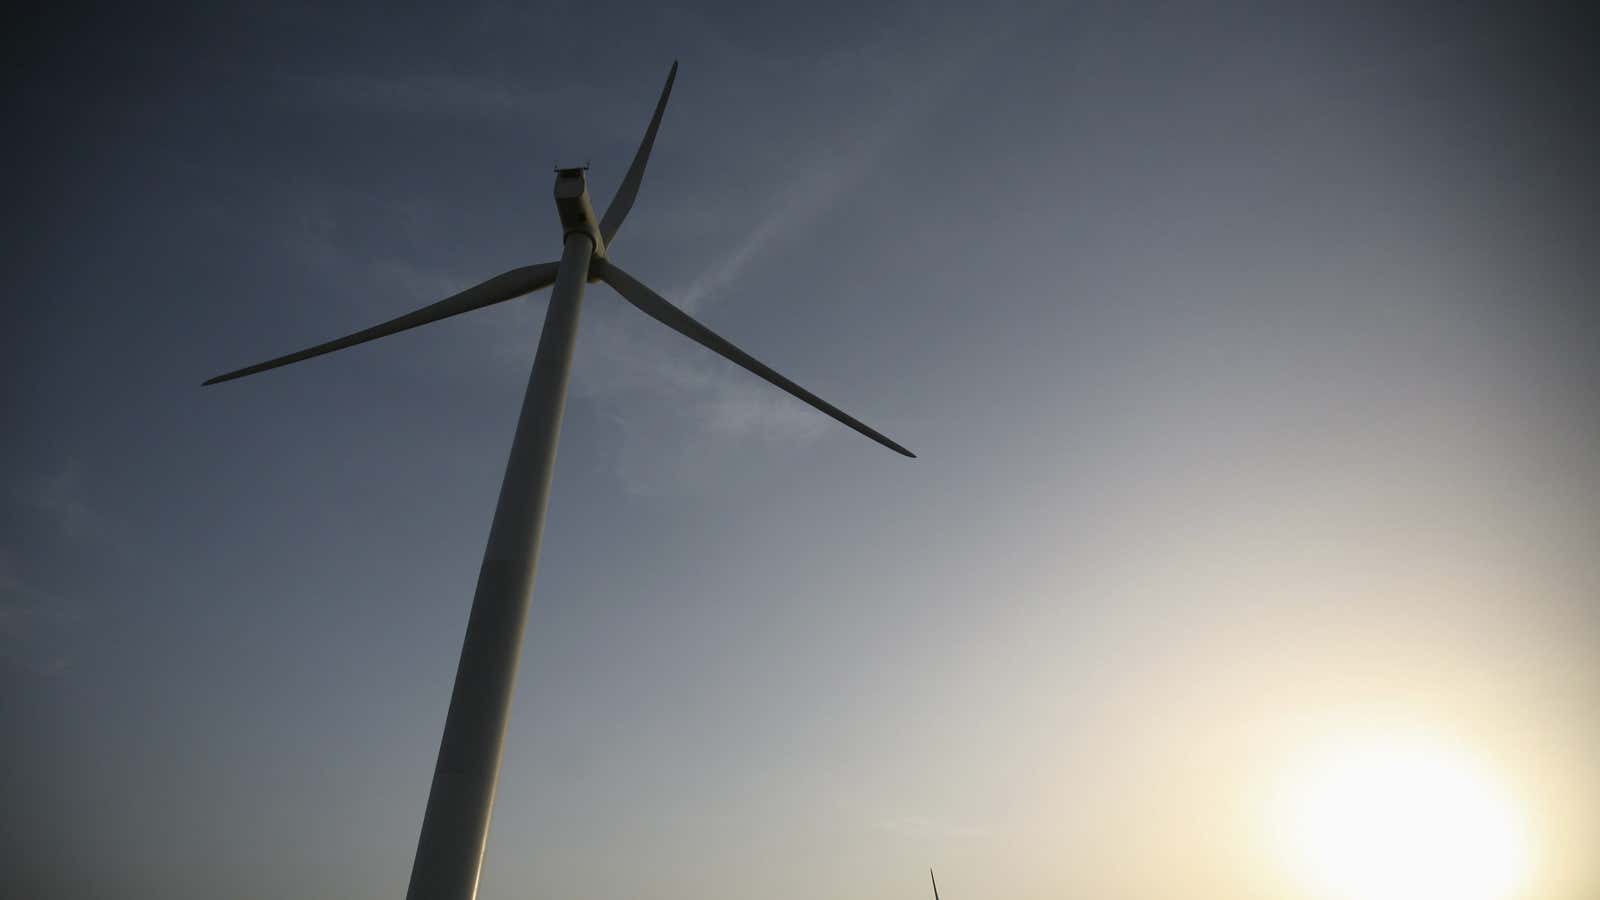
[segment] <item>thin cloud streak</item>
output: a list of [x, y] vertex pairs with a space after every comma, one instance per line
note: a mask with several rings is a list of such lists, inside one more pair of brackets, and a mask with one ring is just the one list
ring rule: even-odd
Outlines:
[[314, 102], [329, 103], [380, 113], [407, 116], [458, 116], [519, 122], [553, 120], [561, 109], [573, 108], [593, 99], [596, 92], [587, 84], [575, 83], [542, 89], [529, 89], [516, 83], [487, 78], [435, 73], [392, 76], [354, 72], [338, 73], [293, 73], [276, 76], [289, 95]]
[[69, 630], [84, 618], [80, 611], [61, 597], [24, 581], [8, 551], [0, 550], [0, 663], [34, 675], [53, 676], [63, 673], [70, 666]]
[[105, 536], [106, 520], [90, 506], [84, 494], [81, 475], [75, 463], [70, 462], [54, 473], [25, 479], [16, 490], [16, 495], [27, 506], [43, 514], [53, 527], [66, 539], [79, 540]]
[[[623, 423], [666, 405], [682, 409], [693, 425], [693, 435], [722, 434], [788, 443], [813, 441], [829, 432], [826, 417], [708, 353], [697, 363], [665, 344], [646, 339], [616, 316], [601, 316], [595, 324], [585, 354], [596, 362], [581, 366], [581, 377], [575, 380], [583, 397], [603, 407], [614, 422]], [[750, 267], [822, 219], [845, 195], [858, 189], [930, 114], [989, 44], [983, 42], [970, 56], [914, 78], [883, 72], [885, 86], [909, 83], [919, 87], [912, 95], [888, 94], [862, 117], [867, 122], [829, 152], [818, 152], [816, 163], [774, 193], [767, 212], [723, 255], [708, 264], [686, 284], [668, 294], [668, 299], [696, 316], [728, 295]], [[637, 470], [639, 461], [666, 459], [670, 456], [631, 453], [626, 446], [618, 456], [618, 478], [633, 488], [682, 481], [682, 477], [658, 478]], [[760, 347], [745, 348], [760, 358]], [[623, 428], [626, 441], [635, 429]], [[766, 360], [781, 369], [782, 360]]]

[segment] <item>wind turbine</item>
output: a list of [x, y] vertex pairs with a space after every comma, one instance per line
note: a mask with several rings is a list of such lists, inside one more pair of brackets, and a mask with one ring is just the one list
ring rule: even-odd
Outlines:
[[587, 191], [586, 168], [557, 168], [553, 197], [564, 232], [561, 259], [511, 270], [436, 303], [344, 337], [209, 379], [205, 385], [232, 380], [339, 350], [510, 299], [553, 286], [479, 575], [408, 888], [407, 900], [471, 900], [475, 897], [488, 832], [522, 639], [534, 584], [542, 532], [584, 286], [602, 280], [642, 312], [897, 453], [914, 458], [910, 451], [776, 372], [676, 307], [611, 261], [609, 249], [637, 194], [678, 69], [674, 61], [638, 151], [603, 216], [597, 220]]
[[939, 895], [937, 889], [936, 879], [934, 877], [934, 872], [931, 866], [929, 871], [930, 875], [930, 880], [932, 883], [933, 892], [934, 896], [934, 900], [939, 900]]

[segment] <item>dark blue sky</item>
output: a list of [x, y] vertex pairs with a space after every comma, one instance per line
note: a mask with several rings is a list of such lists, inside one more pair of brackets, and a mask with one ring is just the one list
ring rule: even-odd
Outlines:
[[1577, 898], [1600, 892], [1599, 815], [1600, 447], [1593, 68], [1575, 17], [1442, 6], [851, 5], [790, 7], [484, 4], [404, 10], [381, 4], [50, 9], [18, 22], [7, 39], [0, 553], [1, 879], [8, 897], [394, 897], [403, 893], [482, 546], [544, 307], [540, 295], [248, 380], [201, 390], [203, 378], [384, 320], [506, 269], [559, 255], [550, 165], [587, 161], [602, 206], [628, 162], [670, 61], [683, 65], [639, 201], [613, 251], [619, 263], [767, 362], [921, 454], [899, 459], [647, 320], [599, 285], [589, 290], [482, 897], [918, 898], [931, 862], [952, 897], [1298, 896], [1257, 851], [1246, 797], [1318, 729], [1404, 725], [1471, 746], [1512, 784], [1543, 852], [1532, 897]]

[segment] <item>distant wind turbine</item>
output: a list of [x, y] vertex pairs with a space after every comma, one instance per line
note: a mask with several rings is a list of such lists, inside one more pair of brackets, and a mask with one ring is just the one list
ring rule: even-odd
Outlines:
[[480, 571], [408, 889], [407, 900], [471, 900], [475, 897], [488, 832], [522, 639], [534, 584], [542, 530], [585, 283], [603, 281], [645, 314], [800, 399], [865, 436], [905, 456], [915, 457], [910, 451], [776, 372], [680, 310], [611, 261], [608, 251], [637, 194], [678, 67], [674, 61], [638, 151], [603, 216], [597, 220], [587, 190], [586, 167], [557, 169], [553, 196], [564, 234], [560, 260], [513, 269], [436, 303], [348, 336], [209, 379], [206, 385], [239, 378], [339, 350], [553, 286]]

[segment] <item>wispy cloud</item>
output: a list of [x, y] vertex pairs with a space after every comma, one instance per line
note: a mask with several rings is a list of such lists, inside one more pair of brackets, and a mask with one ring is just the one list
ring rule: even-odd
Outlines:
[[82, 612], [61, 597], [25, 582], [20, 575], [12, 554], [0, 548], [0, 663], [37, 675], [56, 675], [66, 670], [70, 663], [70, 630], [82, 617]]
[[701, 429], [723, 434], [807, 440], [825, 429], [825, 419], [806, 405], [635, 312], [618, 304], [599, 317], [585, 345], [585, 375], [580, 388], [585, 397], [607, 404], [620, 404], [619, 416], [634, 404], [669, 405], [681, 416], [687, 416], [698, 422]]
[[285, 73], [276, 77], [289, 93], [311, 100], [415, 117], [441, 115], [540, 121], [549, 119], [561, 110], [581, 104], [592, 97], [593, 89], [576, 83], [536, 89], [518, 83], [485, 77], [443, 73], [415, 73], [388, 75], [363, 72], [332, 72], [328, 73]]
[[91, 507], [86, 498], [80, 471], [76, 464], [69, 461], [57, 471], [46, 475], [22, 479], [16, 490], [17, 498], [25, 505], [44, 515], [63, 537], [74, 540], [100, 536], [105, 532], [105, 520]]
[[[75, 633], [88, 615], [84, 605], [39, 584], [38, 575], [24, 575], [25, 563], [12, 550], [0, 547], [0, 663], [38, 675], [56, 675], [69, 668]], [[90, 500], [80, 465], [69, 459], [47, 474], [21, 477], [12, 487], [10, 498], [28, 512], [32, 530], [45, 539], [71, 547], [73, 551], [128, 556], [125, 535]]]
[[[787, 442], [810, 441], [826, 433], [830, 426], [824, 415], [724, 361], [671, 335], [663, 341], [642, 331], [660, 328], [627, 310], [627, 315], [602, 315], [590, 327], [577, 383], [587, 399], [604, 407], [616, 422], [627, 424], [659, 420], [658, 409], [671, 408], [692, 425], [688, 436], [680, 432], [679, 442], [698, 445], [697, 435], [720, 434]], [[921, 78], [906, 79], [902, 71], [880, 85], [881, 99], [858, 113], [861, 118], [847, 140], [816, 148], [815, 161], [775, 189], [754, 219], [726, 252], [714, 257], [687, 282], [665, 292], [671, 301], [697, 316], [726, 298], [751, 269], [810, 229], [884, 164], [884, 160], [932, 111], [950, 86], [965, 74], [966, 65], [945, 63]], [[683, 485], [686, 471], [699, 468], [676, 453], [638, 454], [625, 449], [618, 456], [618, 474], [631, 489], [653, 492], [663, 484]], [[731, 208], [720, 218], [737, 222], [740, 209]], [[763, 347], [745, 348], [764, 359]], [[908, 82], [916, 86], [908, 91], [894, 87]], [[771, 364], [783, 369], [782, 360], [766, 359]], [[807, 385], [824, 393], [827, 385]], [[634, 429], [624, 427], [625, 442]]]
[[922, 86], [911, 95], [894, 93], [883, 96], [880, 108], [870, 110], [868, 120], [849, 130], [849, 139], [827, 148], [806, 168], [776, 190], [761, 216], [727, 252], [709, 262], [691, 281], [676, 293], [676, 302], [692, 311], [721, 296], [762, 256], [813, 225], [838, 204], [840, 198], [856, 190], [882, 163], [884, 156], [932, 111], [947, 85], [961, 75], [960, 69], [946, 68], [940, 75], [917, 81]]
[[674, 302], [688, 311], [695, 312], [710, 302], [721, 298], [745, 273], [749, 267], [770, 251], [820, 219], [845, 192], [858, 186], [869, 174], [888, 139], [888, 130], [881, 130], [862, 142], [845, 160], [833, 159], [829, 165], [817, 164], [776, 191], [761, 216], [727, 252], [714, 258], [687, 283], [672, 293]]
[[461, 277], [441, 269], [425, 267], [399, 257], [387, 256], [368, 261], [366, 283], [370, 286], [367, 293], [373, 298], [373, 315], [393, 316], [441, 300], [497, 273], [488, 272], [476, 279]]

